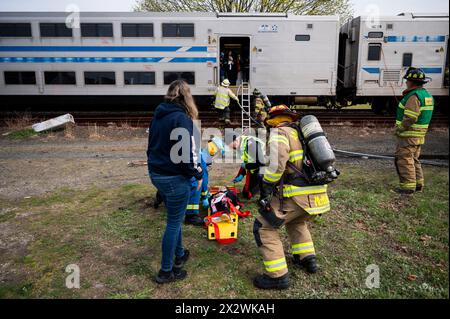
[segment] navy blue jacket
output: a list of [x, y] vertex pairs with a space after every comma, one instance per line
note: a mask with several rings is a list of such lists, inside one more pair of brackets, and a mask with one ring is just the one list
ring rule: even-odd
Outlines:
[[[149, 172], [153, 172], [157, 174], [173, 176], [178, 175], [183, 175], [190, 178], [194, 177], [198, 180], [202, 178], [202, 170], [200, 165], [198, 165], [198, 146], [195, 146], [193, 135], [194, 126], [191, 117], [190, 119], [181, 105], [173, 103], [161, 103], [156, 109], [149, 130], [149, 136], [147, 154]], [[182, 140], [182, 136], [177, 136], [178, 139], [171, 140], [170, 137], [172, 131], [177, 128], [184, 128], [189, 132], [189, 136], [183, 139], [183, 147], [178, 149], [178, 155], [183, 156], [179, 163], [174, 163], [170, 157], [171, 150], [173, 146]], [[181, 150], [189, 153], [182, 154]], [[182, 145], [178, 143], [177, 147]]]

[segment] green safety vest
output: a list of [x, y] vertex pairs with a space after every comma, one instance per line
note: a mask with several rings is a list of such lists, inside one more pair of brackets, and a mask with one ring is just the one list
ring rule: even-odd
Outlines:
[[[250, 163], [255, 163], [257, 159], [253, 159], [251, 155], [248, 152], [248, 147], [247, 147], [249, 140], [252, 140], [257, 143], [260, 143], [263, 152], [264, 154], [265, 145], [261, 140], [255, 137], [251, 136], [241, 136], [240, 148], [241, 158], [241, 159], [245, 164]], [[251, 170], [251, 174], [252, 173], [256, 170]]]
[[[431, 94], [428, 93], [426, 89], [422, 88], [418, 88], [411, 91], [406, 94], [400, 102], [397, 110], [396, 125], [400, 128], [405, 115], [417, 119], [416, 123], [406, 130], [399, 132], [398, 135], [400, 137], [411, 138], [409, 137], [418, 138], [424, 138], [426, 134], [431, 120], [434, 107], [434, 99]], [[413, 94], [417, 96], [420, 102], [420, 112], [416, 113], [409, 110], [405, 110], [405, 106], [409, 98], [413, 96]]]

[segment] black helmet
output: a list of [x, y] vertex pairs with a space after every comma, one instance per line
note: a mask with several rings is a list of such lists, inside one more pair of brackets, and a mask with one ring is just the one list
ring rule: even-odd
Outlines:
[[424, 84], [429, 82], [430, 80], [430, 78], [426, 77], [426, 76], [423, 70], [419, 68], [409, 67], [404, 77], [403, 78], [409, 81], [411, 81], [420, 84]]
[[253, 95], [257, 97], [261, 96], [261, 93], [256, 87], [253, 92]]

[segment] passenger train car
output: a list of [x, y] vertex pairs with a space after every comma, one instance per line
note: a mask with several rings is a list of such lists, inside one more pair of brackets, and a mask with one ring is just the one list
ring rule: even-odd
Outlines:
[[358, 17], [341, 26], [340, 39], [338, 95], [343, 100], [364, 103], [372, 103], [373, 108], [378, 110], [388, 105], [392, 108], [397, 105], [397, 101], [405, 88], [403, 77], [409, 66], [421, 67], [432, 81], [425, 86], [439, 103], [444, 105], [448, 103], [448, 83], [449, 53], [448, 48], [449, 26], [448, 14], [419, 14], [405, 13], [397, 16], [381, 17], [375, 21], [369, 17]]
[[[98, 13], [81, 12], [78, 23], [71, 13], [46, 12], [0, 12], [0, 82], [1, 110], [47, 110], [56, 108], [65, 110], [138, 109], [145, 110], [159, 102], [174, 79], [183, 78], [189, 83], [199, 105], [208, 107], [213, 91], [223, 77], [225, 66], [222, 62], [231, 50], [235, 58], [240, 55], [243, 80], [249, 83], [250, 88], [259, 88], [273, 100], [290, 104], [316, 104], [330, 106], [344, 106], [353, 103], [372, 103], [374, 108], [395, 104], [405, 86], [401, 78], [408, 66], [423, 67], [433, 81], [426, 87], [440, 100], [448, 101], [448, 15], [423, 15], [405, 14], [393, 17], [382, 17], [376, 22], [365, 16], [353, 19], [341, 27], [338, 16], [297, 16], [289, 14], [195, 13]], [[239, 85], [239, 81], [232, 81], [235, 87]]]
[[183, 78], [189, 83], [198, 101], [210, 99], [215, 88], [220, 82], [221, 67], [220, 54], [226, 54], [230, 51], [241, 56], [243, 70], [250, 85], [273, 97], [299, 97], [303, 96], [334, 97], [336, 93], [339, 22], [336, 16], [294, 16], [286, 14], [180, 13], [81, 13], [79, 28], [68, 28], [66, 24], [67, 13], [14, 13], [2, 12], [0, 16], [0, 69], [0, 93], [8, 106], [36, 107], [40, 104], [58, 104], [92, 107], [134, 104], [148, 107], [152, 97], [159, 101], [166, 92], [168, 86], [174, 79]]

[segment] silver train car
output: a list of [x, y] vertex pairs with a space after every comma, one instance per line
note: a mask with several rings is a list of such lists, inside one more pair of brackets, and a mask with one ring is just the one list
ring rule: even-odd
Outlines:
[[0, 18], [0, 95], [9, 101], [8, 105], [27, 104], [34, 107], [38, 104], [55, 105], [68, 103], [78, 107], [85, 106], [140, 104], [146, 108], [152, 100], [160, 100], [173, 80], [183, 77], [189, 84], [198, 101], [206, 101], [227, 72], [228, 64], [220, 63], [231, 51], [236, 63], [239, 55], [239, 79], [230, 79], [235, 87], [245, 80], [252, 88], [257, 87], [270, 96], [291, 99], [298, 97], [311, 96], [332, 99], [336, 94], [339, 21], [337, 16], [295, 16], [287, 14], [179, 13], [80, 13], [79, 26], [67, 26], [68, 13], [14, 13], [2, 12]]
[[[386, 106], [394, 106], [404, 87], [402, 77], [408, 66], [423, 67], [433, 81], [427, 86], [439, 101], [448, 101], [448, 15], [423, 15], [405, 14], [393, 17], [382, 17], [376, 22], [365, 16], [353, 19], [341, 27], [337, 16], [297, 16], [289, 14], [191, 13], [105, 13], [81, 12], [78, 16], [73, 13], [51, 12], [0, 12], [0, 93], [3, 111], [52, 109], [83, 110], [123, 109], [147, 110], [160, 101], [172, 81], [181, 78], [189, 83], [199, 105], [209, 107], [214, 89], [226, 75], [236, 89], [243, 82], [248, 82], [251, 88], [259, 88], [274, 101], [289, 104], [309, 104], [341, 107], [355, 103], [370, 103], [377, 109]], [[231, 51], [233, 57], [235, 70], [228, 70], [228, 55]]]
[[449, 91], [449, 52], [448, 48], [449, 30], [449, 23], [448, 14], [422, 14], [404, 13], [397, 16], [382, 16], [375, 20], [370, 17], [358, 17], [341, 26], [340, 37], [339, 71], [338, 95], [343, 106], [349, 101], [353, 103], [371, 103], [374, 110], [380, 111], [385, 108], [395, 109], [405, 87], [403, 77], [407, 69], [411, 66], [422, 68], [431, 80], [426, 87], [441, 106], [447, 107]]

